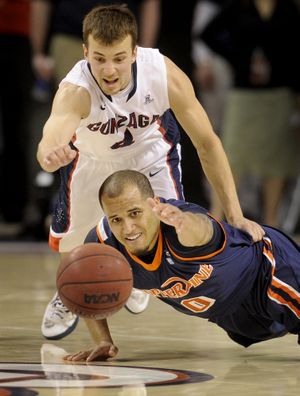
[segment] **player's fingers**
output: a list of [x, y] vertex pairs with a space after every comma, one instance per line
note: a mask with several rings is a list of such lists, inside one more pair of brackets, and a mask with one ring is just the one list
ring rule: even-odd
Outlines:
[[114, 357], [116, 356], [118, 352], [118, 348], [116, 346], [112, 345], [109, 350], [109, 357]]
[[261, 240], [265, 234], [265, 232], [261, 226], [255, 222], [248, 220], [247, 220], [241, 228], [245, 231], [251, 235], [253, 242], [257, 242]]
[[98, 349], [93, 351], [87, 356], [86, 361], [88, 362], [96, 360], [106, 360], [107, 358], [106, 354], [105, 353], [104, 355], [102, 350], [99, 351]]
[[175, 207], [171, 205], [169, 206], [164, 208], [161, 214], [162, 219], [170, 223], [175, 226], [176, 225], [180, 222], [182, 215], [182, 213], [175, 208]]
[[111, 346], [107, 348], [108, 347], [97, 348], [92, 351], [91, 352], [87, 357], [86, 360], [88, 362], [95, 360], [99, 360], [101, 361], [106, 360], [109, 358], [113, 357], [117, 354], [118, 350], [118, 348], [113, 345], [111, 345]]
[[176, 211], [174, 207], [175, 206], [167, 205], [169, 206], [164, 206], [161, 211], [161, 216], [168, 218], [169, 216], [169, 218], [176, 215], [177, 212]]
[[254, 242], [258, 242], [258, 241], [262, 240], [262, 239], [265, 234], [265, 232], [262, 227], [255, 223], [255, 226], [252, 234], [252, 238]]
[[56, 149], [52, 151], [45, 157], [45, 162], [49, 164], [56, 165], [60, 165], [62, 161], [62, 156], [61, 149]]
[[64, 357], [64, 360], [71, 361], [81, 361], [86, 359], [88, 352], [83, 352], [81, 351], [75, 354], [69, 355], [68, 355]]
[[163, 208], [162, 204], [155, 203], [152, 207], [152, 209], [153, 213], [157, 215], [160, 219], [162, 217], [162, 213], [164, 209], [164, 206]]
[[64, 157], [69, 159], [72, 160], [76, 157], [77, 153], [77, 151], [72, 149], [69, 145], [67, 145], [62, 147], [64, 153]]
[[161, 214], [161, 212], [165, 204], [160, 203], [158, 202], [153, 198], [147, 198], [147, 202], [148, 204], [151, 208], [154, 214], [157, 214], [155, 215], [160, 216]]
[[61, 163], [66, 163], [64, 162], [70, 161], [70, 151], [71, 151], [69, 147], [67, 146], [63, 146], [58, 148], [55, 150], [55, 153], [57, 157]]
[[49, 153], [45, 158], [45, 164], [48, 165], [58, 166], [59, 167], [64, 166], [68, 164], [76, 157], [77, 153], [74, 149], [73, 151], [68, 145], [66, 146], [62, 146], [57, 148]]
[[45, 158], [44, 161], [46, 165], [54, 165], [58, 162], [58, 158], [55, 152], [56, 151], [54, 151], [50, 152]]

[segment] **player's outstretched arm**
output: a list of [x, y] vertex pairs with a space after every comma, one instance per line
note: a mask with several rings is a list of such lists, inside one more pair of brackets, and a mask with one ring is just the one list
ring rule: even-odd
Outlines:
[[210, 241], [213, 235], [213, 226], [211, 221], [208, 216], [201, 214], [196, 214], [189, 212], [184, 212], [175, 206], [169, 204], [157, 202], [159, 201], [153, 198], [149, 198], [146, 200], [159, 220], [175, 228], [179, 242], [184, 246], [190, 247], [195, 246], [200, 246], [204, 245]]
[[260, 225], [244, 217], [240, 205], [234, 181], [227, 157], [222, 144], [219, 138], [215, 133], [205, 111], [197, 99], [191, 82], [187, 76], [172, 62], [166, 58], [166, 62], [168, 77], [168, 88], [170, 103], [172, 109], [177, 119], [190, 138], [197, 151], [204, 172], [208, 180], [216, 192], [221, 202], [228, 223], [249, 233], [252, 237], [254, 242], [263, 239], [264, 231]]
[[67, 355], [64, 359], [68, 361], [83, 361], [87, 362], [94, 361], [103, 361], [116, 356], [118, 352], [118, 348], [114, 345], [109, 329], [108, 324], [106, 319], [98, 320], [89, 319], [85, 319], [86, 324], [93, 340], [95, 341], [96, 345], [95, 347], [85, 351], [81, 351], [74, 354]]
[[86, 117], [89, 113], [90, 109], [90, 98], [88, 92], [84, 88], [69, 84], [64, 84], [57, 92], [54, 99], [51, 113], [49, 118], [45, 124], [43, 131], [43, 136], [38, 146], [37, 157], [38, 161], [43, 169], [48, 172], [53, 172], [60, 168], [69, 164], [76, 156], [76, 151], [71, 149], [69, 144], [74, 134], [80, 123], [81, 119]]

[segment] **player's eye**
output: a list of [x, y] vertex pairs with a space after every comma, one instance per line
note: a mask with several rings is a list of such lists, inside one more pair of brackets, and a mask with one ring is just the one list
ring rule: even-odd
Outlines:
[[135, 217], [140, 216], [138, 215], [142, 212], [140, 211], [133, 211], [132, 213], [131, 211], [131, 215], [130, 213], [131, 217]]
[[121, 222], [121, 218], [117, 217], [116, 217], [112, 219], [111, 218], [111, 222], [115, 224], [116, 224]]
[[122, 63], [125, 59], [125, 57], [119, 57], [114, 60], [118, 63]]

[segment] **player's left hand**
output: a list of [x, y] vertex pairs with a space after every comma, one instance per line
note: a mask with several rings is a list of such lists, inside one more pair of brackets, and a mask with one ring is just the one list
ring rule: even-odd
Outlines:
[[252, 237], [253, 241], [253, 242], [257, 242], [262, 240], [262, 239], [265, 234], [265, 232], [261, 226], [257, 223], [244, 217], [234, 222], [229, 223], [235, 227], [240, 229], [248, 233]]
[[85, 361], [85, 362], [96, 361], [104, 361], [110, 358], [112, 358], [116, 356], [118, 352], [118, 348], [110, 342], [106, 342], [102, 341], [98, 346], [93, 349], [92, 349], [85, 351], [81, 351], [77, 353], [70, 355], [64, 356], [64, 360], [72, 362]]

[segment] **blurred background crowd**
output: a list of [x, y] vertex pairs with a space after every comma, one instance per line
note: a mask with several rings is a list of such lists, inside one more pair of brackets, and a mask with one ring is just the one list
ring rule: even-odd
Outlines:
[[[183, 2], [179, 0], [124, 0], [135, 14], [139, 23], [139, 45], [159, 48], [162, 53], [172, 59], [191, 79], [200, 102], [207, 112], [215, 131], [222, 140], [237, 184], [241, 205], [246, 216], [260, 222], [279, 227], [292, 235], [300, 231], [300, 66], [297, 53], [298, 40], [300, 36], [300, 0], [190, 0]], [[41, 137], [44, 124], [49, 115], [53, 96], [61, 80], [83, 55], [81, 33], [83, 16], [97, 4], [110, 4], [115, 1], [85, 0], [0, 0], [0, 213], [0, 241], [42, 241], [48, 238], [48, 221], [52, 208], [52, 203], [59, 179], [58, 175], [42, 172], [36, 160], [37, 144]], [[222, 210], [214, 194], [207, 185], [195, 151], [186, 134], [182, 133], [182, 168], [186, 199], [208, 207], [215, 216], [222, 218]]]

